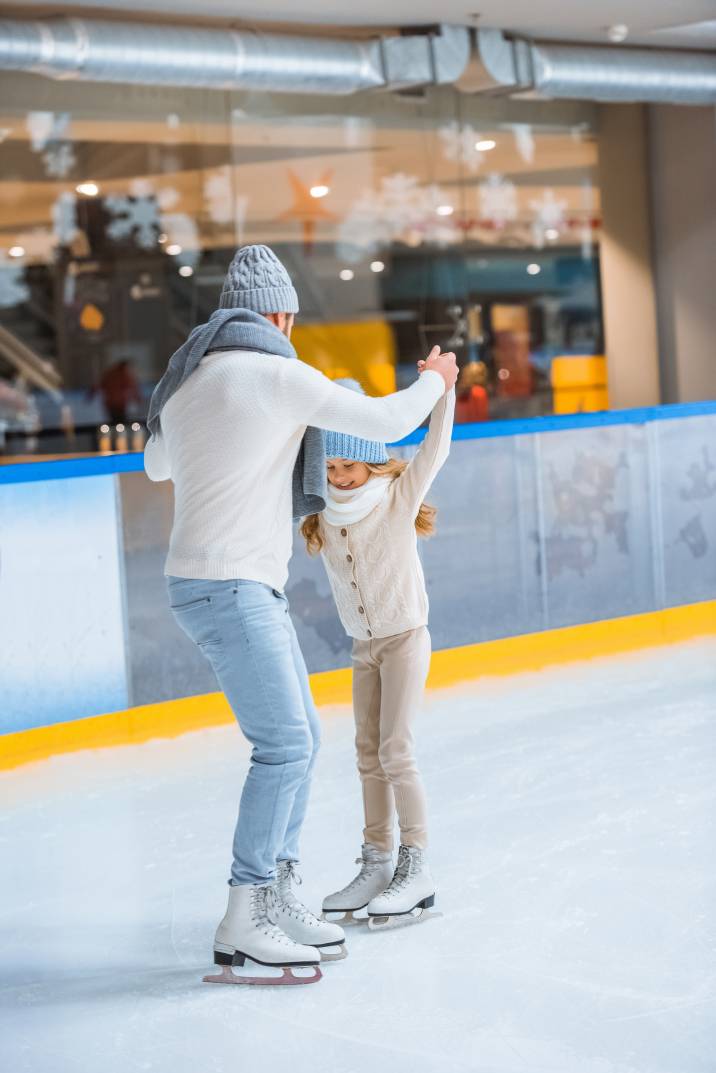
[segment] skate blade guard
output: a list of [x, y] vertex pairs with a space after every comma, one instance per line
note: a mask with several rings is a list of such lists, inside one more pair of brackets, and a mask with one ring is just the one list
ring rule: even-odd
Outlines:
[[[290, 986], [311, 984], [321, 980], [322, 974], [319, 965], [314, 963], [302, 963], [290, 965], [270, 965], [256, 961], [237, 951], [233, 956], [219, 951], [215, 951], [214, 956], [215, 964], [220, 967], [220, 972], [203, 976], [203, 982], [210, 983], [251, 986]], [[240, 973], [234, 972], [234, 966], [245, 968], [248, 961], [251, 966], [251, 972]]]
[[392, 930], [416, 924], [430, 917], [439, 917], [443, 914], [431, 909], [434, 905], [435, 897], [431, 895], [420, 902], [410, 910], [402, 913], [384, 914], [368, 914], [368, 928], [373, 931], [386, 930]]
[[321, 962], [333, 962], [343, 960], [348, 957], [348, 951], [345, 942], [316, 946], [321, 958]]
[[343, 927], [348, 926], [356, 926], [365, 925], [367, 921], [367, 916], [358, 917], [354, 914], [365, 908], [365, 905], [354, 910], [324, 910], [321, 914], [321, 919], [327, 922], [338, 924]]

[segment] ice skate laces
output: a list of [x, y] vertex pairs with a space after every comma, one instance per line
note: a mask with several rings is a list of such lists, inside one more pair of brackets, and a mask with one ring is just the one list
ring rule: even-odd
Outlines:
[[253, 922], [267, 935], [277, 929], [276, 920], [272, 914], [275, 910], [277, 903], [277, 894], [273, 885], [258, 885], [251, 888], [250, 915]]
[[295, 867], [295, 861], [282, 861], [279, 865], [279, 899], [283, 909], [291, 915], [310, 925], [318, 923], [317, 918], [293, 893], [291, 887], [293, 882], [298, 886], [302, 885], [302, 879]]
[[410, 851], [409, 847], [400, 846], [397, 865], [392, 881], [383, 896], [390, 897], [400, 892], [407, 884], [413, 872], [413, 857]]
[[366, 879], [369, 878], [382, 862], [373, 855], [356, 857], [354, 864], [361, 865], [359, 873], [339, 894], [349, 894]]

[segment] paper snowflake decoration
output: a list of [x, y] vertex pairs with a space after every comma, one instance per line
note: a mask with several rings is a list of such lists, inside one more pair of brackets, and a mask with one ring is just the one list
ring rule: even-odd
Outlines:
[[231, 167], [225, 164], [205, 179], [203, 190], [210, 219], [216, 224], [226, 224], [231, 222], [234, 217], [235, 201]]
[[70, 245], [78, 230], [76, 210], [77, 197], [72, 193], [65, 191], [58, 196], [53, 205], [52, 209], [53, 231], [57, 245]]
[[134, 197], [114, 194], [106, 197], [104, 205], [114, 218], [107, 227], [107, 235], [116, 240], [131, 238], [142, 248], [150, 249], [156, 246], [159, 232], [161, 228], [157, 206], [153, 197]]
[[535, 144], [531, 124], [519, 123], [517, 124], [512, 124], [512, 130], [517, 150], [522, 160], [528, 163], [533, 163], [535, 152]]
[[50, 145], [42, 157], [47, 175], [56, 178], [63, 179], [71, 172], [76, 163], [76, 157], [71, 144], [66, 141]]
[[518, 214], [517, 191], [514, 183], [497, 173], [492, 173], [479, 187], [480, 212], [482, 217], [488, 220], [497, 228], [502, 228], [516, 219]]
[[4, 252], [0, 250], [0, 308], [9, 308], [25, 301], [29, 298], [30, 294], [29, 288], [24, 281], [24, 267], [16, 261], [8, 258]]
[[364, 191], [339, 227], [338, 238], [338, 252], [343, 259], [355, 263], [381, 246], [397, 241], [416, 246], [425, 241], [443, 245], [454, 241], [458, 233], [450, 217], [442, 217], [436, 213], [437, 206], [446, 202], [446, 196], [438, 185], [421, 186], [417, 177], [403, 173], [395, 173], [381, 178], [380, 189]]
[[461, 124], [456, 121], [453, 121], [443, 127], [439, 128], [438, 134], [442, 145], [443, 156], [447, 159], [462, 164], [472, 173], [477, 172], [483, 163], [485, 154], [476, 148], [476, 143], [482, 140], [483, 136], [469, 124]]
[[30, 111], [26, 119], [26, 127], [30, 136], [32, 148], [36, 153], [45, 149], [49, 142], [54, 141], [66, 140], [67, 131], [71, 117], [69, 113], [57, 113], [45, 111]]
[[167, 245], [175, 244], [181, 246], [181, 253], [175, 256], [175, 260], [178, 264], [194, 266], [199, 260], [201, 249], [201, 241], [195, 220], [186, 214], [180, 213], [161, 215], [161, 228], [167, 235]]
[[561, 231], [565, 224], [565, 211], [567, 207], [567, 200], [556, 200], [553, 190], [545, 188], [540, 198], [530, 200], [529, 205], [533, 211], [532, 234], [534, 244], [539, 247], [544, 246], [547, 230]]

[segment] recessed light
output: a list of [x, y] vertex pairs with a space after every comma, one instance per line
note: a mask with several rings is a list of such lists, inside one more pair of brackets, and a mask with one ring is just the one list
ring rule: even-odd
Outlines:
[[311, 198], [320, 199], [328, 195], [330, 191], [330, 187], [323, 184], [318, 184], [311, 187], [309, 191]]
[[93, 197], [99, 193], [99, 187], [97, 183], [92, 181], [85, 181], [76, 186], [76, 192], [84, 196]]
[[531, 275], [538, 275], [541, 271], [541, 266], [536, 263], [529, 263], [526, 268], [527, 273]]
[[8, 251], [10, 257], [16, 258], [20, 258], [25, 256], [25, 248], [20, 245], [13, 245]]
[[179, 268], [178, 272], [180, 276], [187, 278], [192, 276], [194, 272], [193, 268], [188, 265], [184, 265]]
[[350, 269], [344, 269], [339, 272], [340, 279], [344, 281], [348, 281], [353, 280], [354, 276], [354, 272]]
[[556, 241], [559, 237], [559, 231], [554, 228], [548, 228], [545, 232], [545, 238], [550, 241]]
[[182, 246], [178, 244], [174, 243], [166, 246], [166, 250], [167, 254], [171, 256], [175, 256], [182, 253]]
[[480, 152], [486, 152], [491, 150], [495, 148], [497, 144], [495, 140], [491, 139], [485, 139], [475, 142], [475, 149]]
[[437, 206], [435, 211], [438, 215], [446, 217], [452, 215], [454, 211], [454, 206], [447, 204], [443, 204]]
[[385, 263], [379, 260], [375, 260], [370, 263], [370, 267], [371, 271], [375, 273], [379, 273], [383, 271], [385, 267]]

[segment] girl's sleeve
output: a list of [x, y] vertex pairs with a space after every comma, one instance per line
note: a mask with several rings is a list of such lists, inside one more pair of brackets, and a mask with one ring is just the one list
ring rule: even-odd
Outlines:
[[171, 478], [171, 469], [165, 441], [161, 431], [156, 435], [151, 436], [144, 448], [144, 469], [150, 480], [157, 482], [166, 480]]
[[453, 388], [443, 396], [432, 411], [429, 427], [426, 436], [408, 466], [396, 483], [396, 494], [408, 502], [411, 508], [417, 510], [424, 498], [437, 474], [446, 461], [449, 454], [454, 420], [455, 400], [455, 389]]

